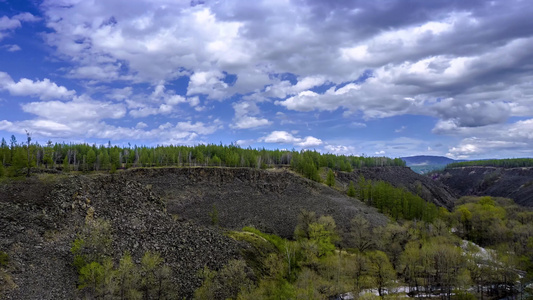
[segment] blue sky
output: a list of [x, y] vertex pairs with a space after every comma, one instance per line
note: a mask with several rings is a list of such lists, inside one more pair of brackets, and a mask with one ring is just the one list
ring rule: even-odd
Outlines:
[[31, 132], [34, 141], [105, 143], [140, 145], [218, 143], [274, 149], [314, 149], [328, 153], [395, 157], [423, 154], [465, 159], [533, 156], [533, 11], [533, 2], [516, 0], [495, 1], [401, 0], [354, 1], [284, 0], [245, 1], [103, 0], [38, 0], [18, 1], [0, 0], [0, 136], [8, 140], [12, 134], [24, 141], [26, 131]]

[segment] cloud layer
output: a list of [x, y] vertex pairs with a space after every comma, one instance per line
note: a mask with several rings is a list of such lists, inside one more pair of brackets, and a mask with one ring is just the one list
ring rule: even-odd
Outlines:
[[[530, 133], [533, 119], [533, 4], [529, 1], [341, 1], [226, 1], [176, 2], [161, 0], [140, 1], [112, 0], [105, 1], [45, 0], [39, 7], [42, 17], [26, 13], [0, 16], [0, 41], [8, 39], [27, 23], [41, 23], [44, 29], [36, 34], [50, 51], [46, 58], [61, 62], [61, 66], [50, 71], [56, 78], [26, 75], [16, 79], [11, 70], [0, 70], [0, 92], [20, 102], [20, 110], [34, 117], [15, 121], [0, 115], [0, 130], [21, 132], [16, 128], [27, 127], [44, 136], [74, 138], [80, 135], [100, 139], [116, 138], [141, 140], [148, 138], [156, 142], [218, 142], [215, 135], [226, 129], [227, 138], [235, 140], [242, 136], [256, 144], [287, 144], [302, 148], [318, 147], [322, 151], [343, 154], [359, 152], [406, 155], [401, 148], [421, 152], [431, 148], [434, 153], [462, 158], [501, 155], [533, 155], [533, 137]], [[323, 126], [309, 127], [334, 117], [343, 125], [338, 135]], [[16, 40], [8, 40], [2, 50], [14, 53], [25, 51]], [[403, 120], [389, 129], [368, 123], [392, 118]], [[415, 122], [427, 118], [434, 121], [424, 132]], [[374, 135], [377, 130], [389, 130], [390, 142]], [[418, 146], [413, 148], [397, 144], [399, 135]], [[355, 129], [362, 135], [355, 138], [350, 135]], [[402, 116], [415, 116], [408, 120]]]

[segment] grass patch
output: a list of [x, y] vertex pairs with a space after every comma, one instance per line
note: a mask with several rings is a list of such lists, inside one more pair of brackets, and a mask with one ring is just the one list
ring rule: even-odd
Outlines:
[[259, 236], [274, 245], [279, 252], [283, 252], [286, 240], [276, 235], [272, 234], [268, 234], [264, 233], [257, 229], [253, 227], [252, 227], [247, 226], [242, 229], [245, 232], [249, 232]]

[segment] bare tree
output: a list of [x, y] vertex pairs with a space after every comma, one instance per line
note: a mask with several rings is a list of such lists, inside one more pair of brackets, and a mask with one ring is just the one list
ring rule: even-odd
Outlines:
[[31, 133], [26, 130], [25, 130], [27, 137], [27, 177], [31, 176], [30, 175], [30, 168], [31, 164], [30, 155], [30, 149], [31, 137]]

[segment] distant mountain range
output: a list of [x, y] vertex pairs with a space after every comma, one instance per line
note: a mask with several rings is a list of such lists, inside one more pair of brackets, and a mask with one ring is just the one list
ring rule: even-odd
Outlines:
[[443, 169], [447, 164], [455, 162], [460, 162], [465, 160], [456, 160], [441, 156], [436, 156], [418, 155], [420, 156], [401, 157], [400, 159], [404, 160], [407, 166], [411, 168], [415, 172], [421, 174], [425, 174], [432, 171], [437, 170]]

